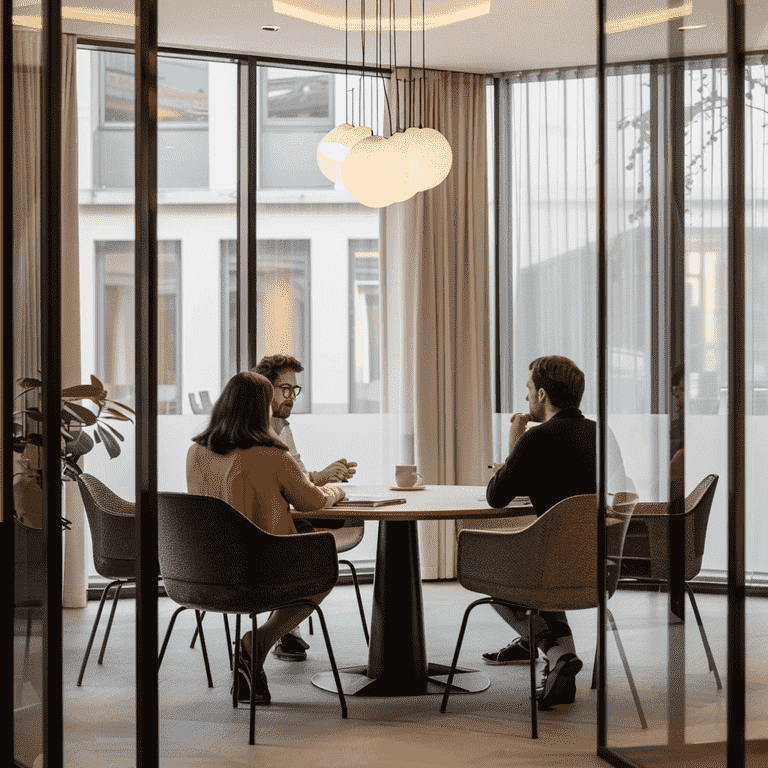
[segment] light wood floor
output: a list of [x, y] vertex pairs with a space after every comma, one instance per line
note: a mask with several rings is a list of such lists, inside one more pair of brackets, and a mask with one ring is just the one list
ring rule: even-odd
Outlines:
[[[301, 630], [312, 645], [306, 663], [285, 663], [270, 655], [266, 667], [273, 702], [269, 707], [257, 708], [257, 745], [248, 747], [248, 707], [232, 710], [229, 689], [231, 681], [221, 616], [206, 617], [206, 632], [215, 688], [208, 689], [200, 650], [188, 648], [195, 621], [191, 610], [180, 614], [160, 675], [160, 728], [163, 767], [305, 766], [421, 768], [436, 766], [542, 766], [605, 766], [595, 755], [596, 692], [589, 689], [595, 645], [596, 610], [569, 613], [583, 669], [577, 680], [577, 702], [539, 715], [539, 740], [530, 740], [527, 666], [484, 666], [479, 654], [504, 647], [515, 635], [488, 606], [480, 606], [471, 615], [459, 663], [480, 669], [491, 678], [491, 688], [480, 694], [451, 696], [446, 715], [439, 714], [440, 696], [385, 699], [348, 697], [349, 718], [342, 721], [337, 697], [311, 686], [310, 676], [329, 667], [321, 635], [309, 636], [306, 621]], [[134, 638], [134, 600], [120, 601], [103, 665], [96, 664], [103, 628], [99, 631], [81, 689], [75, 683], [98, 603], [91, 601], [85, 609], [64, 611], [65, 765], [69, 768], [126, 768], [135, 765]], [[645, 747], [638, 753], [650, 755], [650, 746], [666, 743], [666, 594], [620, 591], [610, 601], [650, 727], [642, 731], [613, 639], [609, 635], [609, 746]], [[726, 738], [726, 690], [718, 691], [707, 663], [696, 623], [689, 608], [686, 642], [686, 742], [714, 742]], [[464, 608], [477, 597], [454, 582], [424, 584], [425, 620], [429, 661], [450, 664]], [[768, 667], [763, 660], [768, 637], [765, 600], [747, 599], [748, 739], [768, 737]], [[339, 667], [365, 663], [367, 654], [352, 587], [336, 587], [323, 605]], [[698, 602], [720, 674], [726, 687], [726, 598], [699, 594]], [[17, 712], [17, 732], [39, 718], [35, 688], [27, 681], [19, 693], [26, 708]], [[175, 606], [168, 598], [160, 600], [160, 627], [163, 634]], [[362, 586], [363, 600], [370, 607], [373, 586]], [[23, 622], [16, 657], [23, 658]], [[39, 649], [32, 639], [32, 660]]]

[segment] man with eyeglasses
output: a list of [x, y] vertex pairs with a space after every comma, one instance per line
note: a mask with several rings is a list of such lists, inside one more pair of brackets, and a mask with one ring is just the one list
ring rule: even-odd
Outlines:
[[[355, 473], [356, 462], [350, 462], [343, 458], [333, 462], [323, 469], [311, 472], [307, 471], [296, 448], [288, 420], [296, 399], [301, 392], [301, 387], [297, 385], [296, 374], [304, 370], [302, 364], [294, 357], [283, 355], [273, 355], [262, 358], [253, 370], [265, 376], [272, 384], [274, 389], [272, 404], [273, 415], [272, 426], [279, 438], [284, 442], [303, 473], [317, 486], [323, 486], [329, 483], [344, 482], [350, 479]], [[291, 633], [281, 638], [272, 651], [279, 659], [287, 661], [305, 661], [309, 644], [302, 638], [298, 626]], [[298, 533], [310, 532], [318, 528], [340, 527], [344, 521], [326, 521], [316, 520], [313, 526], [309, 521], [293, 518]]]

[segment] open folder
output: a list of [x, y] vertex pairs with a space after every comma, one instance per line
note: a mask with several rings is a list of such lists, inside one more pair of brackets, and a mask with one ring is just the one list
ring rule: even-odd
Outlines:
[[362, 496], [355, 496], [353, 495], [335, 503], [334, 506], [377, 507], [406, 503], [406, 498], [394, 497]]

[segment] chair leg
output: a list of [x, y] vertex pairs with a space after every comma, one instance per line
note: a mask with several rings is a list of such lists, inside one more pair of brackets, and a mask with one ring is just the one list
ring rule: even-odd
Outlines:
[[234, 654], [234, 667], [233, 696], [233, 708], [237, 709], [238, 705], [239, 685], [239, 675], [237, 671], [239, 669], [240, 655], [240, 640], [241, 618], [239, 612], [236, 616], [235, 629]]
[[313, 629], [313, 621], [312, 616], [311, 614], [308, 618], [309, 624], [309, 633], [310, 635], [314, 634]]
[[489, 603], [488, 597], [474, 602], [467, 607], [464, 614], [453, 658], [440, 708], [440, 713], [445, 713], [452, 684], [458, 662], [459, 655], [470, 613], [477, 605]]
[[257, 613], [251, 614], [252, 623], [251, 660], [250, 658], [251, 674], [250, 706], [249, 709], [249, 745], [254, 745], [255, 741], [255, 696], [256, 682], [259, 678], [262, 667], [262, 662], [256, 663], [257, 633]]
[[124, 582], [118, 583], [118, 585], [113, 595], [113, 602], [105, 633], [97, 662], [100, 666], [102, 664], [107, 644], [108, 639], [113, 621], [119, 597]]
[[636, 687], [618, 631], [618, 627], [610, 610], [606, 606], [606, 611], [619, 652], [633, 697], [641, 724], [643, 730], [647, 729], [647, 724]]
[[213, 685], [208, 656], [204, 636], [202, 625], [202, 619], [205, 612], [196, 611], [197, 624], [199, 632], [202, 653], [203, 655], [206, 673], [209, 688], [213, 688]]
[[77, 681], [77, 686], [81, 686], [84, 673], [91, 650], [104, 605], [105, 600], [110, 589], [115, 585], [121, 583], [122, 580], [116, 580], [111, 582], [104, 588], [97, 613], [86, 650]]
[[170, 637], [174, 625], [177, 617], [182, 611], [187, 610], [186, 606], [181, 606], [173, 614], [166, 632], [159, 656], [158, 661], [158, 671], [159, 671]]
[[[198, 626], [196, 625], [192, 640], [190, 644], [190, 648], [193, 650], [198, 636], [199, 630]], [[206, 611], [202, 611], [201, 613], [201, 617], [204, 618]]]
[[538, 738], [537, 725], [537, 703], [536, 690], [535, 661], [536, 637], [534, 633], [534, 620], [538, 612], [535, 608], [528, 611], [529, 619], [529, 637], [530, 659], [529, 665], [530, 673], [530, 690], [531, 712], [531, 735], [532, 739]]
[[341, 683], [327, 628], [322, 610], [316, 604], [311, 601], [307, 601], [306, 604], [310, 604], [314, 606], [314, 610], [317, 612], [324, 637], [338, 693], [342, 712], [342, 718], [347, 719], [347, 707], [344, 692]]
[[356, 593], [357, 600], [362, 623], [364, 633], [366, 641], [366, 645], [370, 645], [370, 640], [360, 590], [355, 567], [349, 560], [339, 560], [339, 564], [345, 564], [350, 568]]
[[696, 620], [698, 625], [709, 664], [709, 668], [714, 674], [718, 690], [722, 690], [722, 685], [712, 652], [708, 642], [703, 624], [692, 589], [686, 581], [685, 586], [689, 596]]
[[230, 670], [234, 670], [233, 663], [232, 641], [231, 639], [230, 628], [228, 619], [228, 615], [226, 614], [222, 614], [224, 623], [226, 640], [229, 659]]

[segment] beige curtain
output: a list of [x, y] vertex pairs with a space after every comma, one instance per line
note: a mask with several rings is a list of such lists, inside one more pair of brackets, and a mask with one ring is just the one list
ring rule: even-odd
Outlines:
[[[398, 95], [400, 104], [400, 129], [404, 128], [404, 115], [414, 110], [407, 124], [437, 129], [450, 142], [454, 166], [443, 183], [406, 201], [382, 209], [380, 222], [383, 347], [383, 411], [400, 415], [403, 448], [400, 461], [417, 464], [426, 484], [486, 485], [492, 453], [489, 309], [488, 217], [485, 76], [428, 70], [423, 85], [421, 71], [412, 73], [415, 80], [412, 91], [402, 85], [409, 71], [400, 69], [388, 84], [394, 124]], [[423, 579], [455, 577], [455, 538], [453, 521], [419, 523]], [[419, 102], [425, 103], [423, 121], [420, 115]]]
[[[27, 376], [38, 377], [41, 364], [40, 333], [40, 171], [41, 161], [40, 88], [41, 32], [13, 28], [13, 77], [14, 205], [13, 249], [14, 269], [14, 377], [18, 378]], [[62, 295], [62, 387], [80, 383], [80, 329], [77, 146], [76, 36], [62, 35], [62, 168], [61, 183], [62, 205]], [[64, 514], [73, 524], [65, 539], [64, 606], [69, 607], [84, 607], [86, 602], [85, 523], [80, 495], [74, 483], [64, 483]]]

